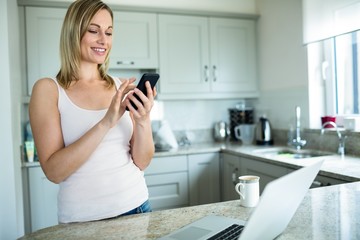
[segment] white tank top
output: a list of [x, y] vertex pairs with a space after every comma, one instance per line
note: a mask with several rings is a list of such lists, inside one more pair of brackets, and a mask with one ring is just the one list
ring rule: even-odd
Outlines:
[[[75, 172], [58, 185], [60, 186], [58, 197], [58, 219], [60, 223], [64, 223], [97, 220], [112, 217], [122, 214], [139, 206], [148, 199], [148, 190], [145, 181], [143, 172], [135, 165], [129, 152], [130, 148], [129, 142], [131, 138], [133, 130], [132, 122], [128, 112], [126, 111], [117, 125], [110, 129], [105, 137], [86, 162]], [[53, 79], [57, 84], [59, 92], [58, 106], [60, 114], [62, 130], [65, 146], [67, 146], [77, 140], [104, 117], [107, 109], [99, 110], [87, 110], [79, 107], [72, 102], [62, 87]], [[114, 78], [117, 89], [121, 84], [120, 79]]]

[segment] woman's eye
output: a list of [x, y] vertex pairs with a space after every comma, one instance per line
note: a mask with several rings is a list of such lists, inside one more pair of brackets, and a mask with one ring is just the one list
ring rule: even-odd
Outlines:
[[112, 34], [113, 33], [109, 32], [105, 34], [108, 36], [112, 36]]
[[98, 33], [96, 32], [98, 31], [94, 30], [89, 29], [88, 32], [95, 34]]

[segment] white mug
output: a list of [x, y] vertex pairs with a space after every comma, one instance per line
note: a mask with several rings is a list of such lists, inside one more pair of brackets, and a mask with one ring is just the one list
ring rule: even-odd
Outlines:
[[239, 183], [236, 184], [235, 188], [236, 192], [240, 195], [240, 202], [241, 206], [248, 207], [255, 207], [257, 204], [259, 200], [259, 183], [260, 177], [256, 176], [248, 175], [244, 176], [240, 176], [239, 179]]
[[255, 125], [253, 124], [240, 124], [234, 128], [234, 131], [236, 139], [241, 140], [243, 143], [247, 145], [252, 144], [252, 143], [254, 139]]

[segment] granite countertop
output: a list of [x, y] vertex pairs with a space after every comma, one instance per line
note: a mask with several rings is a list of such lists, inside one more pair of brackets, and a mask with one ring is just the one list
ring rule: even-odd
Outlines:
[[[97, 221], [84, 223], [62, 224], [40, 230], [20, 238], [24, 240], [29, 239], [84, 239], [88, 240], [95, 239], [156, 239], [198, 219], [207, 215], [218, 215], [247, 220], [254, 208], [247, 208], [241, 207], [239, 200], [232, 201], [166, 210], [117, 218], [117, 219]], [[324, 239], [328, 240], [335, 239], [360, 239], [360, 182], [351, 183], [313, 189], [309, 190], [297, 211], [286, 229], [277, 239], [281, 240], [292, 239]]]
[[330, 155], [318, 157], [299, 159], [293, 159], [285, 158], [280, 156], [268, 155], [258, 152], [261, 150], [279, 148], [284, 148], [284, 146], [267, 146], [245, 145], [234, 143], [203, 143], [201, 144], [196, 144], [185, 147], [181, 147], [177, 149], [165, 152], [159, 152], [155, 153], [155, 157], [163, 157], [176, 155], [193, 154], [211, 152], [220, 152], [232, 154], [245, 158], [249, 158], [294, 169], [294, 170], [312, 164], [317, 161], [321, 160], [325, 160], [319, 173], [324, 176], [338, 179], [349, 182], [360, 181], [360, 157], [347, 155], [342, 160], [341, 156], [335, 153], [330, 153]]

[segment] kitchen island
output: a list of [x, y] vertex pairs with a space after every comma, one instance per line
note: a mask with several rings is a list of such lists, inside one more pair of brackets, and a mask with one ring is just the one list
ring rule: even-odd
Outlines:
[[[144, 214], [122, 217], [114, 219], [82, 223], [62, 224], [36, 231], [21, 238], [22, 239], [115, 239], [156, 239], [169, 233], [174, 230], [179, 228], [206, 215], [218, 215], [236, 218], [244, 220], [248, 219], [254, 209], [241, 207], [238, 200], [188, 207], [153, 212]], [[290, 223], [284, 232], [276, 239], [324, 239], [328, 240], [335, 239], [360, 239], [360, 182], [354, 182], [309, 190]]]

